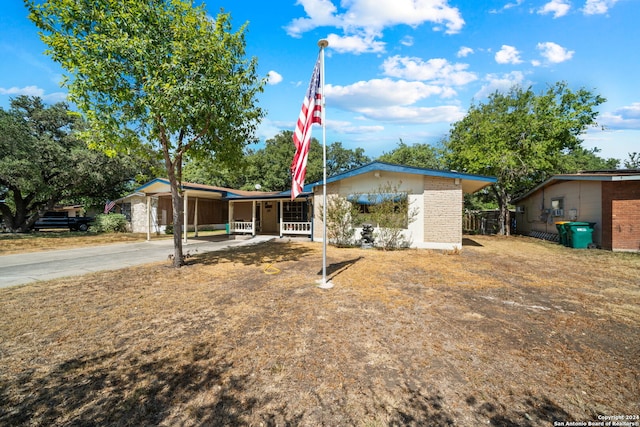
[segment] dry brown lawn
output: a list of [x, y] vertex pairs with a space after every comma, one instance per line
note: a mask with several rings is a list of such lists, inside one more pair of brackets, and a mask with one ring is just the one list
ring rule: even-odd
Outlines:
[[461, 253], [416, 250], [390, 251], [328, 248], [328, 270], [334, 289], [323, 290], [314, 285], [322, 266], [322, 244], [278, 241], [197, 256], [181, 269], [172, 269], [167, 262], [0, 290], [0, 425], [129, 425], [372, 426], [537, 426], [572, 421], [597, 421], [599, 416], [640, 415], [640, 255], [591, 250], [574, 250], [530, 238], [471, 236]]

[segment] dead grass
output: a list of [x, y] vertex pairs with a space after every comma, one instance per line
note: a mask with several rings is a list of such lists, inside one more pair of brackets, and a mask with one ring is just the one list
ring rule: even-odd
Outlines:
[[[147, 237], [145, 233], [109, 233], [75, 232], [56, 230], [46, 230], [37, 232], [20, 234], [0, 233], [0, 255], [61, 249], [65, 249], [104, 244], [117, 243], [123, 243], [139, 241], [144, 241]], [[152, 240], [159, 239], [171, 239], [173, 235], [159, 234], [161, 235], [151, 234]], [[223, 234], [224, 230], [220, 231], [210, 231], [200, 232], [199, 235], [203, 236]], [[191, 237], [194, 233], [190, 231], [189, 236]]]
[[599, 415], [640, 414], [640, 274], [640, 255], [590, 250], [574, 250], [532, 239], [477, 236], [468, 241], [460, 254], [415, 250], [391, 252], [328, 248], [328, 274], [335, 287], [328, 291], [318, 289], [314, 282], [321, 273], [321, 245], [312, 243], [272, 243], [197, 256], [179, 271], [162, 263], [0, 290], [0, 425], [283, 425], [326, 426], [474, 425], [525, 426], [552, 425], [554, 421], [596, 421]]

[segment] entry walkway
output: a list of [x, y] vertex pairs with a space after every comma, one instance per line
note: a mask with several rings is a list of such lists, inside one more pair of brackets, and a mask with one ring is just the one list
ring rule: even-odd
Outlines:
[[[0, 256], [0, 288], [13, 286], [62, 277], [76, 276], [98, 271], [114, 270], [142, 264], [167, 260], [170, 254], [173, 254], [173, 239], [168, 239], [141, 242], [93, 246], [74, 249], [58, 250], [16, 254]], [[250, 239], [236, 240], [231, 239], [215, 240], [204, 238], [190, 238], [187, 244], [183, 244], [183, 253], [195, 254], [222, 250], [231, 247], [249, 245], [274, 240], [275, 236], [256, 236]]]

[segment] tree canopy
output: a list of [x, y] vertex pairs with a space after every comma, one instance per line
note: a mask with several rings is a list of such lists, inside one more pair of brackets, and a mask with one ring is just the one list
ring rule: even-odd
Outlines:
[[442, 151], [428, 144], [421, 144], [407, 145], [401, 139], [397, 146], [389, 152], [384, 153], [377, 159], [381, 161], [401, 165], [435, 169], [444, 169], [442, 154], [443, 155]]
[[492, 186], [501, 214], [501, 233], [508, 233], [508, 206], [515, 195], [542, 181], [560, 169], [565, 158], [562, 154], [581, 149], [580, 135], [589, 127], [596, 125], [597, 112], [596, 107], [606, 99], [583, 88], [573, 92], [565, 82], [559, 82], [538, 95], [530, 88], [513, 87], [506, 93], [494, 92], [485, 104], [472, 104], [466, 116], [452, 126], [447, 144], [447, 159], [450, 167], [458, 170], [497, 177], [498, 182]]
[[241, 159], [246, 144], [253, 141], [256, 127], [264, 113], [257, 105], [256, 97], [262, 90], [265, 80], [257, 75], [257, 60], [245, 58], [245, 24], [233, 33], [230, 14], [220, 13], [213, 20], [202, 6], [196, 7], [188, 0], [105, 0], [97, 2], [79, 2], [75, 0], [48, 0], [44, 2], [27, 1], [31, 18], [42, 31], [41, 38], [49, 47], [48, 53], [66, 70], [65, 83], [71, 99], [87, 119], [89, 128], [86, 137], [93, 145], [110, 153], [136, 151], [148, 145], [162, 155], [172, 190], [174, 229], [174, 265], [178, 268], [183, 262], [181, 238], [183, 206], [181, 188], [183, 158], [213, 158], [230, 163]]
[[60, 202], [72, 203], [81, 201], [96, 204], [104, 203], [105, 198], [118, 198], [137, 173], [144, 171], [144, 163], [126, 156], [107, 157], [104, 153], [90, 149], [77, 135], [84, 127], [84, 122], [76, 115], [72, 115], [65, 103], [45, 105], [40, 98], [22, 96], [12, 100], [9, 111], [0, 108], [0, 152], [4, 153], [0, 159], [0, 199], [6, 199], [5, 203], [0, 204], [0, 211], [6, 226], [13, 231], [21, 232], [29, 230], [40, 214], [55, 207]]

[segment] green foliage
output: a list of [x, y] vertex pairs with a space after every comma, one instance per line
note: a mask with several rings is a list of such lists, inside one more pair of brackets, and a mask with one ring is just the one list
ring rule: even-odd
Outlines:
[[120, 197], [138, 171], [143, 171], [144, 162], [125, 155], [110, 157], [101, 152], [89, 149], [78, 135], [85, 125], [80, 117], [72, 115], [64, 102], [46, 106], [40, 98], [21, 96], [11, 100], [11, 108], [7, 111], [0, 109], [0, 199], [7, 199], [6, 203], [0, 204], [0, 210], [5, 223], [13, 231], [27, 231], [43, 211], [50, 210], [58, 203], [94, 205], [104, 203], [105, 198], [115, 198]]
[[[333, 176], [356, 168], [367, 164], [371, 162], [370, 158], [364, 154], [364, 149], [359, 147], [354, 150], [344, 148], [341, 142], [335, 142], [327, 147], [327, 176]], [[313, 180], [308, 182], [312, 182], [317, 180]], [[322, 179], [322, 175], [321, 177], [318, 180]]]
[[[359, 212], [357, 206], [338, 196], [332, 196], [328, 198], [327, 209], [327, 220], [326, 224], [327, 230], [327, 236], [330, 243], [339, 247], [346, 247], [354, 244], [355, 225], [358, 221]], [[322, 214], [321, 217], [324, 221]]]
[[[206, 161], [191, 159], [185, 164], [183, 177], [184, 181], [246, 190], [255, 190], [257, 183], [263, 191], [285, 191], [291, 188], [291, 174], [290, 170], [295, 150], [292, 131], [282, 131], [272, 138], [267, 140], [263, 148], [255, 150], [249, 150], [241, 161], [231, 168], [216, 160]], [[370, 158], [364, 155], [364, 151], [361, 147], [354, 150], [345, 149], [340, 142], [335, 142], [327, 147], [327, 175], [331, 176], [370, 163]], [[308, 158], [305, 184], [322, 180], [323, 157], [322, 146], [316, 138], [312, 138]]]
[[560, 154], [557, 167], [554, 173], [575, 173], [581, 171], [608, 170], [612, 170], [617, 168], [619, 162], [616, 158], [603, 159], [596, 154], [600, 152], [600, 149], [596, 148], [589, 150], [582, 147], [577, 148], [569, 151], [569, 152]]
[[636, 152], [632, 152], [634, 153], [628, 153], [629, 158], [624, 161], [624, 167], [628, 169], [640, 169], [640, 153]]
[[[31, 20], [42, 30], [41, 38], [49, 47], [48, 53], [66, 70], [65, 82], [70, 98], [88, 120], [89, 128], [85, 135], [92, 144], [110, 154], [121, 152], [154, 152], [163, 158], [167, 176], [171, 184], [175, 231], [182, 230], [180, 185], [184, 158], [214, 158], [232, 165], [242, 158], [245, 145], [254, 140], [255, 130], [264, 113], [256, 104], [256, 97], [263, 89], [265, 79], [257, 76], [257, 59], [245, 59], [245, 25], [233, 33], [230, 14], [220, 13], [212, 20], [203, 6], [193, 7], [192, 2], [184, 0], [149, 1], [130, 0], [91, 2], [71, 0], [50, 0], [39, 2], [27, 0]], [[174, 241], [175, 252], [174, 265], [179, 267], [183, 261], [181, 240], [177, 231]]]
[[108, 213], [110, 214], [100, 214], [96, 216], [89, 230], [93, 232], [106, 233], [113, 233], [126, 232], [128, 223], [126, 217], [121, 214]]
[[508, 230], [508, 207], [512, 198], [517, 194], [544, 180], [557, 171], [564, 159], [563, 153], [581, 149], [580, 135], [589, 127], [596, 125], [597, 106], [606, 100], [584, 89], [573, 91], [569, 89], [566, 83], [557, 83], [537, 96], [530, 87], [526, 90], [515, 86], [506, 94], [496, 92], [490, 96], [486, 104], [472, 105], [464, 118], [452, 126], [446, 146], [448, 168], [497, 177], [498, 182], [492, 186], [501, 214], [501, 233], [506, 234]]
[[409, 200], [408, 193], [400, 190], [400, 186], [387, 182], [386, 184], [382, 184], [377, 188], [375, 192], [369, 194], [370, 201], [369, 210], [369, 215], [367, 221], [372, 223], [375, 227], [374, 233], [375, 245], [385, 250], [392, 250], [410, 246], [411, 242], [405, 238], [404, 232], [412, 222], [414, 222], [418, 214], [417, 208], [411, 208]]
[[444, 169], [443, 152], [427, 144], [421, 144], [407, 145], [401, 140], [393, 150], [387, 153], [382, 154], [377, 160], [400, 165], [434, 169]]

